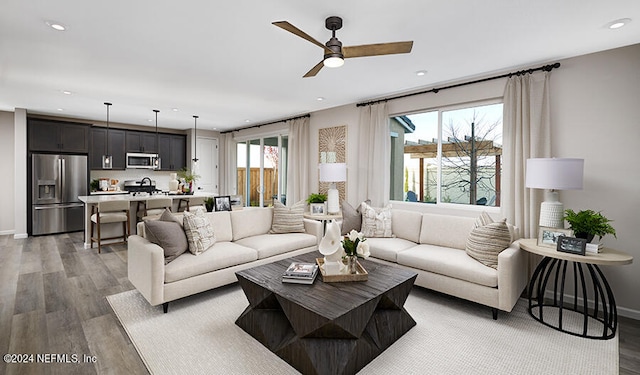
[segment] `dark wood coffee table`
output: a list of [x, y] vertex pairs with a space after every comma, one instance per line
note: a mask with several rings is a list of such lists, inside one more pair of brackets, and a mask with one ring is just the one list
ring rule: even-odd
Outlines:
[[313, 285], [281, 283], [281, 276], [292, 261], [305, 262], [315, 262], [315, 257], [322, 257], [317, 251], [307, 254], [241, 271], [236, 273], [240, 285], [249, 301], [249, 305], [235, 323], [269, 349], [303, 374], [355, 374], [416, 324], [403, 306], [415, 281], [417, 273], [368, 261], [360, 261], [368, 272], [368, 281], [356, 282], [323, 283], [319, 274]]

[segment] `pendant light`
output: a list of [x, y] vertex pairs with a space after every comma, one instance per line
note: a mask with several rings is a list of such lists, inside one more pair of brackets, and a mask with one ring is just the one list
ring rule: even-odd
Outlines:
[[159, 153], [159, 149], [158, 144], [159, 146], [158, 139], [158, 114], [159, 110], [155, 109], [152, 111], [155, 112], [155, 121], [156, 141], [156, 152], [157, 152], [154, 159], [154, 169], [160, 169], [161, 167], [161, 159]]
[[199, 159], [197, 157], [197, 119], [200, 117], [196, 115], [193, 115], [194, 121], [194, 140], [195, 138], [194, 145], [194, 158], [192, 159], [194, 163], [197, 163]]
[[113, 159], [112, 155], [110, 155], [109, 150], [109, 107], [113, 104], [111, 103], [105, 102], [104, 105], [106, 106], [107, 110], [107, 124], [106, 143], [105, 152], [102, 156], [102, 169], [112, 169]]

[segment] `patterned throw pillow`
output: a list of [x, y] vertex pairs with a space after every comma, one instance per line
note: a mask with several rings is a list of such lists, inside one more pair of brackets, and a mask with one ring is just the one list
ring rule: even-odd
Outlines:
[[197, 210], [193, 213], [184, 210], [183, 225], [185, 233], [186, 234], [189, 246], [189, 251], [195, 255], [198, 255], [205, 251], [215, 244], [216, 240], [212, 226], [203, 210]]
[[392, 223], [391, 204], [389, 204], [383, 208], [374, 208], [370, 206], [365, 202], [362, 202], [360, 208], [362, 215], [362, 224], [361, 231], [365, 237], [393, 237], [392, 230]]
[[497, 269], [498, 261], [498, 254], [511, 245], [511, 233], [505, 219], [495, 222], [484, 211], [476, 221], [475, 226], [469, 235], [466, 245], [466, 253], [473, 258], [487, 266]]
[[188, 243], [183, 228], [175, 219], [169, 210], [165, 210], [157, 220], [145, 220], [145, 236], [149, 241], [162, 247], [164, 251], [165, 260], [165, 264], [169, 263], [188, 250]]
[[284, 206], [280, 201], [274, 200], [274, 207], [272, 225], [271, 229], [269, 233], [275, 234], [282, 233], [304, 233], [305, 231], [303, 217], [306, 204], [304, 200], [300, 201], [289, 207]]

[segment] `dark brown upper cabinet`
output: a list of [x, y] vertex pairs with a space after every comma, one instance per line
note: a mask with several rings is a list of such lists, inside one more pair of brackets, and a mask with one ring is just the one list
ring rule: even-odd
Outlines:
[[72, 123], [68, 122], [29, 118], [28, 121], [28, 150], [33, 151], [60, 152], [71, 153], [88, 153], [89, 149], [89, 140], [90, 126], [85, 124]]
[[[100, 127], [91, 127], [91, 145], [89, 155], [89, 164], [91, 170], [98, 170], [102, 169], [102, 156], [107, 150], [107, 129]], [[119, 170], [124, 170], [126, 167], [126, 154], [125, 147], [126, 131], [118, 129], [109, 129], [108, 134], [109, 139], [108, 152], [113, 156], [112, 169]]]
[[157, 153], [156, 140], [156, 133], [137, 131], [126, 131], [126, 152], [154, 153]]

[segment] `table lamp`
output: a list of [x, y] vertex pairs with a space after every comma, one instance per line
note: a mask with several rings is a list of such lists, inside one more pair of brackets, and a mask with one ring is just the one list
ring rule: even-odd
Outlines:
[[339, 194], [336, 186], [336, 182], [341, 182], [346, 181], [347, 171], [346, 163], [321, 163], [319, 166], [319, 180], [322, 182], [330, 182], [330, 187], [327, 193], [327, 212], [330, 214], [336, 214], [340, 212]]
[[568, 158], [535, 158], [531, 159], [527, 159], [526, 168], [526, 180], [525, 184], [527, 188], [547, 189], [545, 196], [545, 201], [541, 203], [539, 226], [555, 228], [564, 228], [564, 210], [563, 205], [558, 199], [558, 194], [557, 190], [581, 190], [583, 187], [583, 179], [584, 159]]

